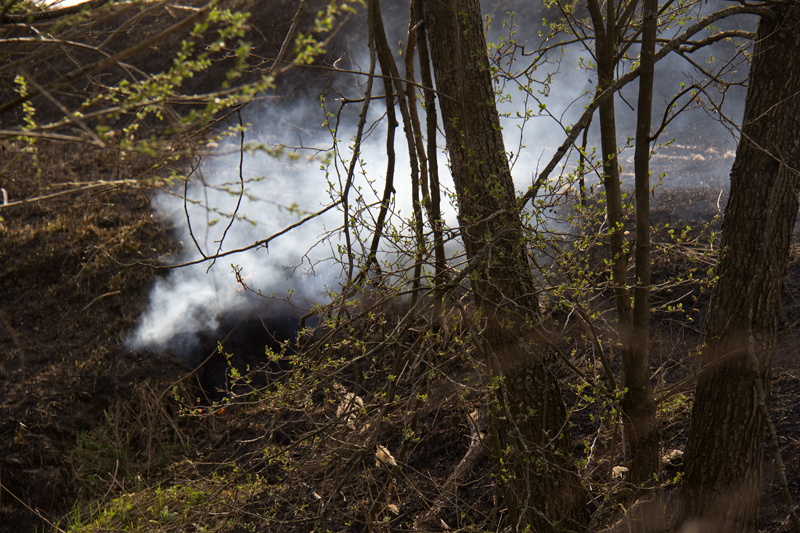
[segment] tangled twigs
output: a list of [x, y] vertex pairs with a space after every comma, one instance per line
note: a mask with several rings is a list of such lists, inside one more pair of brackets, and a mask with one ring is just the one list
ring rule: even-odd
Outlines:
[[438, 526], [451, 529], [441, 518], [440, 513], [445, 506], [452, 504], [452, 499], [456, 498], [458, 487], [465, 482], [470, 472], [474, 469], [478, 462], [485, 454], [484, 440], [488, 433], [488, 424], [484, 414], [478, 410], [474, 410], [466, 417], [470, 431], [470, 443], [466, 452], [442, 487], [440, 494], [431, 507], [418, 515], [415, 519], [415, 529], [425, 530], [424, 526], [434, 520]]

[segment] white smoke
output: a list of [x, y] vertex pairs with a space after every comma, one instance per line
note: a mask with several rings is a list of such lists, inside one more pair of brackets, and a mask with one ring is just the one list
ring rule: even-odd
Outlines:
[[[170, 222], [183, 251], [177, 263], [198, 263], [175, 268], [158, 280], [152, 290], [148, 309], [130, 340], [134, 348], [151, 347], [167, 344], [173, 339], [184, 341], [200, 331], [214, 331], [221, 317], [230, 312], [243, 312], [252, 307], [269, 307], [269, 298], [284, 299], [301, 308], [322, 300], [329, 284], [334, 284], [340, 273], [330, 249], [324, 245], [312, 246], [328, 231], [340, 225], [340, 213], [334, 209], [294, 229], [286, 230], [303, 219], [331, 204], [326, 173], [321, 170], [320, 147], [325, 140], [325, 129], [320, 127], [301, 141], [308, 149], [285, 150], [281, 156], [272, 152], [278, 143], [298, 140], [246, 133], [245, 144], [249, 148], [242, 153], [238, 136], [227, 138], [213, 155], [206, 156], [190, 178], [186, 191], [179, 185], [168, 193], [159, 194], [155, 203], [160, 214]], [[282, 106], [257, 118], [281, 131], [296, 113], [292, 107]], [[202, 259], [249, 247], [282, 231], [286, 233], [262, 246], [213, 260]]]
[[[198, 166], [185, 191], [180, 185], [167, 193], [158, 194], [155, 205], [162, 218], [169, 220], [183, 251], [176, 264], [197, 263], [175, 268], [155, 283], [151, 293], [149, 306], [128, 342], [134, 348], [170, 347], [179, 352], [193, 343], [200, 331], [213, 331], [225, 316], [254, 309], [264, 312], [272, 305], [283, 309], [287, 306], [274, 302], [282, 299], [301, 309], [326, 301], [328, 292], [337, 290], [343, 278], [342, 236], [343, 212], [335, 206], [320, 216], [310, 217], [335, 203], [346, 177], [351, 139], [355, 132], [352, 122], [336, 132], [340, 154], [331, 153], [333, 140], [318, 102], [274, 103], [247, 117], [256, 125], [246, 131], [244, 144], [251, 148], [242, 152], [239, 136], [230, 137]], [[351, 197], [351, 215], [359, 207], [376, 204], [381, 197], [386, 169], [385, 125], [377, 122], [383, 113], [377, 104], [371, 110], [371, 120], [377, 123], [363, 143]], [[396, 200], [392, 206], [389, 224], [408, 228], [411, 211], [408, 155], [402, 135], [398, 135], [395, 178]], [[384, 239], [380, 259], [396, 262], [404, 243]], [[281, 232], [286, 232], [265, 245], [212, 260], [202, 259], [252, 246]], [[355, 253], [368, 236], [354, 228]], [[445, 212], [445, 219], [453, 225], [455, 217], [452, 207]], [[307, 217], [311, 219], [289, 230]], [[371, 221], [375, 213], [364, 215]]]
[[[337, 290], [343, 278], [338, 228], [343, 224], [343, 212], [335, 208], [257, 248], [207, 261], [202, 258], [250, 247], [332, 204], [346, 174], [356, 105], [352, 103], [340, 130], [335, 133], [339, 154], [331, 154], [334, 141], [318, 100], [274, 101], [246, 110], [244, 120], [253, 124], [245, 133], [245, 144], [251, 149], [241, 152], [238, 135], [227, 138], [212, 155], [206, 156], [193, 174], [185, 191], [181, 186], [157, 196], [156, 208], [171, 224], [183, 251], [176, 263], [198, 263], [173, 269], [153, 285], [148, 308], [129, 341], [134, 348], [189, 345], [200, 331], [213, 331], [225, 315], [269, 307], [270, 298], [286, 300], [300, 308], [325, 301], [327, 292]], [[592, 94], [588, 72], [579, 66], [585, 51], [576, 44], [566, 52], [560, 64], [548, 67], [555, 74], [549, 91], [540, 93], [533, 99], [507, 86], [511, 98], [500, 102], [507, 151], [512, 152], [513, 172], [518, 190], [524, 192], [564, 139], [564, 128], [578, 118]], [[673, 183], [725, 182], [735, 138], [716, 132], [700, 153], [662, 151], [663, 157], [654, 159], [654, 174], [671, 168]], [[386, 163], [385, 124], [378, 122], [382, 113], [380, 100], [371, 107], [371, 123], [377, 123], [363, 144], [354, 192], [350, 195], [353, 205], [374, 205], [382, 194]], [[408, 235], [407, 221], [411, 216], [408, 156], [402, 129], [398, 129], [396, 147], [398, 160], [395, 175], [396, 193], [390, 223]], [[700, 110], [675, 122], [665, 136], [708, 138], [709, 128], [720, 128]], [[675, 62], [667, 69], [660, 63], [662, 101], [674, 93], [682, 66]], [[632, 114], [620, 103], [620, 112], [621, 136], [633, 130]], [[451, 189], [443, 151], [439, 165], [444, 187]], [[448, 225], [455, 226], [454, 209], [448, 205], [444, 214]], [[567, 173], [575, 166], [575, 154], [561, 169]], [[392, 258], [391, 242], [385, 241], [384, 258]], [[626, 91], [629, 101], [635, 101], [635, 84]], [[599, 143], [595, 124], [590, 138], [593, 144]], [[624, 165], [633, 152], [624, 150], [621, 159]], [[282, 146], [279, 157], [267, 152]], [[544, 80], [548, 69], [542, 69], [540, 79]], [[354, 86], [364, 78], [347, 81]], [[497, 39], [505, 30], [493, 34]]]

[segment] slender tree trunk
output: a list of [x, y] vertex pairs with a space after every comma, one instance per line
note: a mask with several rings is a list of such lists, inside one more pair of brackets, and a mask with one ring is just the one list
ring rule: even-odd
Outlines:
[[[603, 177], [610, 234], [611, 276], [616, 302], [622, 361], [622, 385], [625, 391], [621, 405], [628, 453], [626, 458], [631, 482], [638, 485], [652, 481], [659, 468], [658, 454], [660, 439], [655, 418], [655, 404], [650, 386], [649, 351], [650, 273], [649, 159], [655, 43], [657, 32], [657, 4], [650, 0], [643, 4], [643, 28], [635, 155], [636, 203], [636, 283], [633, 298], [628, 287], [628, 259], [625, 249], [623, 203], [619, 165], [614, 98], [610, 98], [599, 105], [599, 116], [603, 162]], [[598, 0], [588, 0], [588, 7], [595, 32], [598, 81], [597, 93], [601, 93], [613, 83], [617, 64], [618, 18], [615, 0], [608, 0], [605, 15]], [[653, 524], [645, 524], [650, 520], [646, 518], [639, 522], [639, 527], [661, 529], [659, 517], [652, 516]]]
[[[760, 18], [740, 141], [731, 176], [731, 192], [725, 215], [717, 283], [712, 293], [706, 327], [706, 339], [685, 457], [686, 466], [681, 517], [683, 531], [724, 532], [756, 532], [764, 434], [766, 421], [759, 390], [767, 390], [777, 327], [781, 293], [791, 237], [797, 215], [800, 180], [800, 5], [773, 5], [774, 17]], [[765, 387], [757, 387], [760, 379]]]
[[630, 482], [642, 486], [652, 493], [640, 496], [641, 510], [635, 520], [630, 521], [632, 533], [660, 533], [666, 529], [661, 493], [657, 486], [657, 476], [659, 469], [660, 434], [655, 416], [656, 406], [650, 382], [649, 346], [651, 274], [650, 176], [651, 126], [654, 78], [654, 58], [657, 33], [657, 20], [658, 0], [643, 0], [642, 5], [642, 41], [640, 57], [640, 74], [634, 159], [636, 216], [635, 269], [634, 302], [632, 320], [631, 345], [623, 351], [622, 384], [625, 390], [621, 405], [626, 437], [630, 449], [629, 466]]
[[[435, 274], [434, 283], [437, 289], [435, 295], [434, 316], [438, 317], [443, 305], [443, 295], [440, 288], [446, 280], [446, 258], [443, 233], [443, 222], [441, 212], [441, 189], [439, 180], [438, 157], [439, 150], [437, 142], [438, 124], [435, 95], [433, 88], [433, 78], [425, 26], [423, 24], [418, 30], [419, 34], [418, 41], [419, 59], [422, 83], [425, 87], [424, 92], [424, 107], [426, 111], [426, 125], [427, 145], [425, 151], [428, 164], [427, 171], [429, 197], [425, 202], [430, 226], [432, 230]], [[414, 14], [421, 19], [423, 15], [422, 0], [412, 0], [416, 7]]]
[[640, 75], [634, 162], [635, 180], [636, 220], [634, 307], [632, 319], [631, 347], [624, 352], [627, 357], [623, 362], [622, 384], [626, 390], [622, 404], [627, 437], [630, 444], [630, 481], [639, 484], [652, 482], [659, 469], [659, 455], [660, 437], [655, 417], [656, 407], [650, 384], [649, 348], [651, 263], [650, 242], [650, 161], [651, 141], [650, 137], [654, 78], [654, 58], [657, 33], [657, 20], [658, 0], [644, 0], [642, 42], [640, 58]]
[[438, 0], [423, 2], [424, 18], [440, 102], [447, 145], [458, 201], [461, 234], [470, 264], [474, 267], [470, 279], [481, 321], [482, 343], [489, 366], [502, 378], [496, 397], [498, 408], [494, 421], [503, 455], [504, 492], [508, 511], [514, 530], [531, 529], [538, 532], [580, 530], [585, 522], [584, 495], [573, 461], [564, 403], [552, 368], [554, 359], [537, 336], [538, 307], [535, 281], [528, 261], [525, 235], [516, 207], [516, 197], [503, 142], [490, 74], [479, 0]]
[[[628, 260], [624, 246], [623, 207], [618, 152], [614, 96], [602, 102], [598, 109], [601, 140], [601, 153], [603, 160], [603, 183], [606, 195], [606, 207], [608, 223], [610, 228], [609, 247], [611, 258], [611, 278], [616, 302], [620, 342], [624, 351], [629, 348], [632, 323], [632, 305], [630, 293], [628, 289], [627, 272]], [[606, 4], [606, 12], [604, 17], [599, 0], [588, 0], [588, 7], [592, 20], [595, 37], [598, 80], [597, 92], [598, 96], [613, 83], [616, 65], [617, 37], [615, 0], [609, 0]]]

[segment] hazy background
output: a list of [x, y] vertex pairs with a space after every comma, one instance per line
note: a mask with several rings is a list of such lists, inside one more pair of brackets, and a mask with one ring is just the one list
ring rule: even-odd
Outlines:
[[[245, 108], [242, 119], [251, 126], [244, 136], [245, 151], [240, 163], [239, 136], [230, 137], [204, 156], [187, 189], [185, 202], [182, 188], [158, 196], [155, 208], [168, 219], [184, 251], [178, 262], [195, 261], [211, 254], [247, 247], [332, 204], [345, 178], [359, 104], [349, 104], [342, 115], [341, 128], [333, 134], [326, 124], [325, 111], [337, 112], [336, 94], [358, 95], [365, 77], [338, 72], [321, 81], [320, 89], [327, 86], [324, 110], [314, 87], [302, 87], [294, 98], [266, 98]], [[179, 339], [182, 346], [190, 345], [199, 331], [214, 331], [221, 318], [232, 313], [268, 312], [275, 298], [286, 299], [301, 309], [326, 300], [326, 291], [338, 289], [342, 278], [339, 228], [344, 220], [340, 209], [333, 209], [263, 247], [243, 253], [172, 270], [154, 285], [149, 309], [130, 341], [135, 348], [165, 346]], [[524, 191], [564, 140], [564, 128], [579, 118], [593, 91], [590, 73], [578, 65], [589, 56], [579, 43], [566, 48], [560, 61], [542, 65], [533, 72], [535, 90], [529, 95], [510, 82], [501, 87], [509, 95], [498, 104], [517, 189]], [[705, 108], [688, 109], [669, 126], [658, 140], [669, 145], [658, 149], [653, 158], [654, 182], [665, 173], [661, 188], [704, 188], [725, 192], [736, 145], [736, 135]], [[382, 195], [386, 161], [385, 131], [380, 99], [371, 105], [370, 132], [362, 148], [356, 186], [349, 199], [354, 207], [375, 204]], [[655, 122], [660, 122], [664, 104], [686, 83], [701, 76], [686, 59], [676, 56], [657, 64]], [[411, 217], [408, 162], [404, 136], [400, 127], [397, 132], [394, 215], [390, 223], [402, 233], [410, 234], [406, 221]], [[532, 52], [541, 41], [543, 8], [520, 3], [525, 10], [514, 16], [514, 40]], [[617, 100], [620, 147], [633, 135], [637, 84], [630, 84]], [[353, 70], [367, 69], [366, 42], [350, 32], [340, 67]], [[384, 13], [394, 32], [389, 38], [399, 51], [408, 24], [404, 7], [393, 4]], [[740, 121], [744, 92], [739, 86], [728, 93], [721, 110], [735, 121]], [[723, 59], [733, 56], [736, 46], [722, 42], [712, 50], [692, 56], [702, 65], [712, 56]], [[510, 28], [496, 13], [488, 36], [501, 48]], [[632, 178], [633, 148], [625, 148], [620, 156], [625, 181]], [[452, 191], [443, 151], [439, 162], [443, 188]], [[530, 58], [518, 54], [509, 69], [522, 69], [529, 66]], [[739, 81], [747, 77], [746, 64], [737, 65], [729, 76]], [[575, 168], [575, 154], [558, 168], [565, 175]], [[444, 216], [450, 226], [455, 226], [455, 212], [449, 204]], [[590, 145], [599, 146], [596, 120], [591, 129]], [[382, 258], [391, 261], [395, 250], [384, 247]], [[589, 175], [586, 181], [596, 185], [599, 176]], [[244, 291], [236, 276], [244, 280], [251, 291]], [[734, 24], [753, 24], [752, 19], [739, 19]], [[364, 213], [368, 220], [375, 216], [376, 209]], [[548, 75], [552, 75], [548, 90], [543, 89]], [[267, 153], [280, 146], [280, 156]], [[241, 198], [240, 178], [246, 182]], [[708, 3], [706, 11], [718, 4]]]

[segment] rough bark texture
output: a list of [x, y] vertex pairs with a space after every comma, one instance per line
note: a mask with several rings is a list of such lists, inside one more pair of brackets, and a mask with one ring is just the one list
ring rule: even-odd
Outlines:
[[494, 419], [502, 450], [504, 475], [508, 477], [504, 489], [507, 506], [515, 531], [528, 527], [537, 532], [581, 530], [585, 522], [584, 495], [572, 458], [564, 405], [556, 379], [552, 371], [553, 358], [536, 337], [538, 312], [535, 282], [528, 262], [523, 227], [517, 214], [515, 193], [503, 142], [490, 74], [479, 0], [435, 0], [423, 2], [424, 16], [441, 108], [446, 139], [458, 201], [461, 232], [468, 259], [476, 265], [470, 278], [481, 320], [483, 345], [491, 368], [504, 378], [497, 394], [498, 412]]
[[773, 9], [775, 17], [762, 17], [758, 31], [743, 122], [742, 134], [731, 176], [731, 194], [726, 210], [722, 241], [722, 255], [718, 268], [719, 281], [713, 289], [706, 329], [707, 340], [703, 356], [704, 367], [699, 377], [686, 454], [686, 472], [681, 520], [685, 532], [756, 532], [765, 422], [757, 388], [757, 379], [768, 383], [779, 312], [780, 299], [790, 240], [797, 215], [800, 159], [800, 6], [776, 5]]

